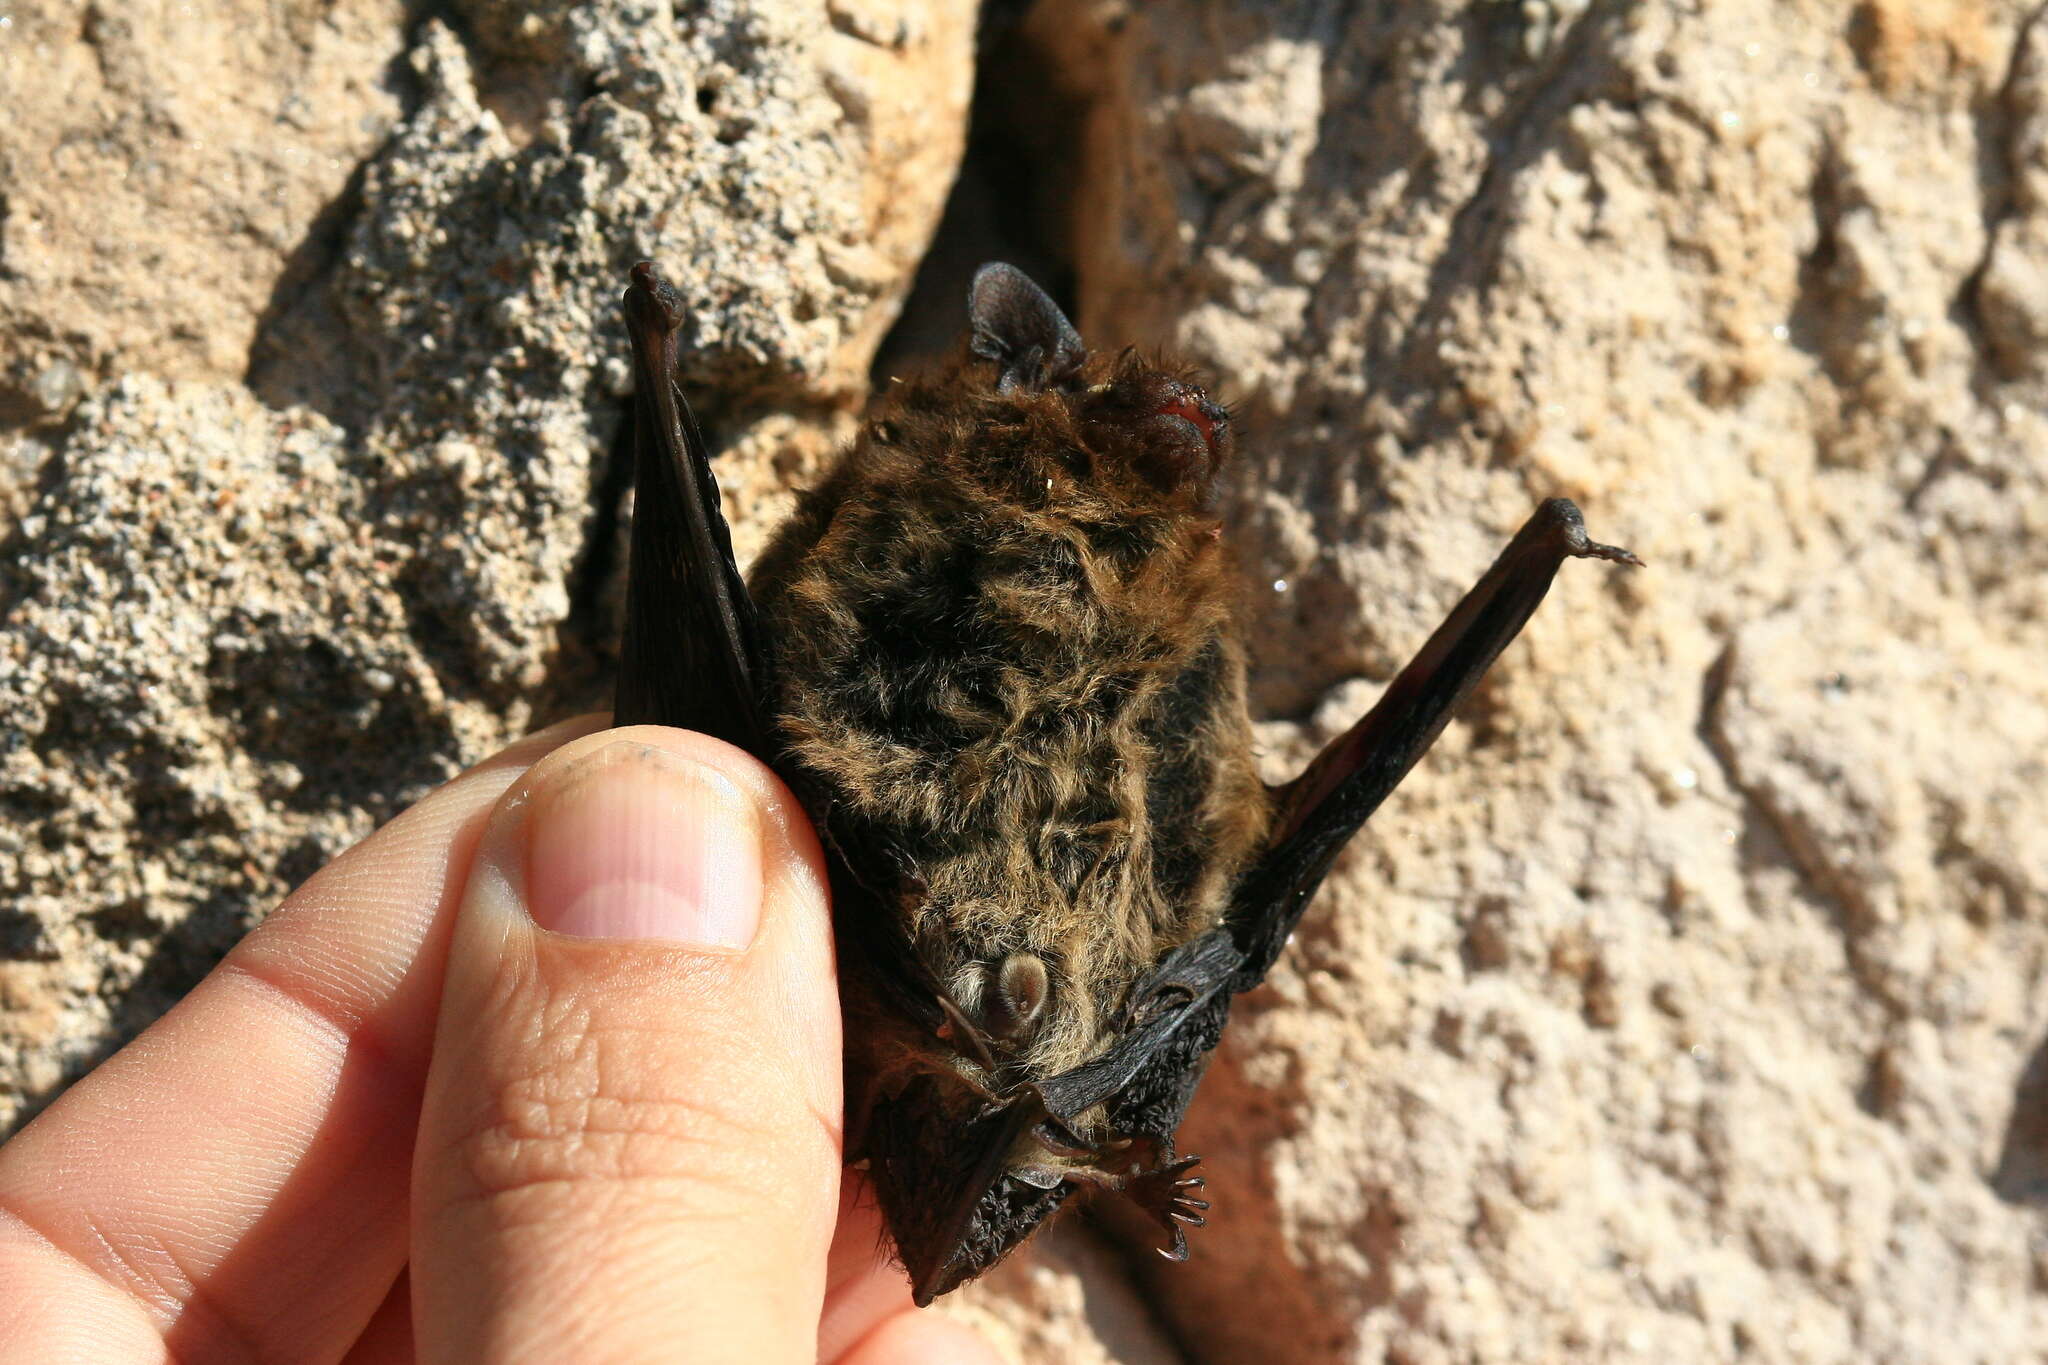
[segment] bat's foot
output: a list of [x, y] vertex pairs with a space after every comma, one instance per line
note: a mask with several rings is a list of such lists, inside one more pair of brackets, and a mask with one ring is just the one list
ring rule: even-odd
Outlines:
[[1171, 1246], [1158, 1248], [1159, 1254], [1168, 1261], [1181, 1262], [1188, 1258], [1186, 1228], [1205, 1226], [1203, 1213], [1211, 1207], [1208, 1201], [1195, 1197], [1194, 1193], [1207, 1185], [1204, 1177], [1186, 1175], [1201, 1159], [1196, 1156], [1190, 1156], [1165, 1166], [1133, 1176], [1124, 1192], [1171, 1234]]

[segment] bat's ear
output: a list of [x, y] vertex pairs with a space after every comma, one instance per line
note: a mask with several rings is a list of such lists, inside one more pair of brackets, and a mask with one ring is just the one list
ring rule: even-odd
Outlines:
[[1026, 275], [1011, 265], [992, 261], [979, 269], [971, 285], [969, 307], [972, 326], [971, 351], [1002, 366], [997, 391], [1005, 394], [1020, 388], [1038, 388], [1075, 370], [1087, 351], [1076, 329], [1053, 300]]

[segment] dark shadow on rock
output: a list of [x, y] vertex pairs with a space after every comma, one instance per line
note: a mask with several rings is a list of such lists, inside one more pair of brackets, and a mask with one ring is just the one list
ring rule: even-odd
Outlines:
[[311, 408], [350, 433], [360, 432], [370, 416], [356, 357], [351, 354], [347, 329], [331, 299], [332, 276], [343, 255], [349, 230], [362, 208], [364, 179], [374, 156], [356, 165], [341, 191], [321, 209], [288, 257], [259, 316], [244, 376], [248, 388], [269, 407], [280, 410], [296, 406]]
[[40, 917], [14, 906], [0, 904], [0, 961], [55, 961], [58, 955], [45, 934]]
[[998, 259], [1016, 266], [1043, 286], [1070, 316], [1078, 315], [1071, 227], [1086, 103], [1074, 86], [1074, 73], [1059, 71], [1033, 39], [1024, 4], [1005, 1], [984, 7], [966, 147], [958, 176], [898, 317], [879, 347], [869, 373], [876, 391], [896, 376], [949, 355], [965, 333], [967, 290], [981, 264]]
[[186, 996], [253, 924], [261, 903], [253, 888], [249, 896], [221, 890], [196, 906], [167, 930], [145, 921], [138, 907], [116, 906], [91, 916], [95, 930], [107, 938], [134, 944], [151, 935], [157, 936], [138, 975], [113, 1001], [108, 1024], [92, 1049], [66, 1059], [60, 1076], [48, 1087], [22, 1095], [11, 1126], [0, 1126], [0, 1141], [18, 1131], [77, 1081]]
[[[346, 250], [349, 233], [364, 208], [363, 191], [368, 169], [383, 156], [388, 142], [372, 150], [354, 166], [342, 187], [314, 216], [277, 277], [258, 317], [243, 380], [254, 394], [273, 410], [301, 406], [316, 410], [350, 434], [358, 434], [373, 416], [373, 397], [364, 380], [362, 357], [352, 351], [348, 330], [334, 304], [330, 285]], [[409, 39], [385, 67], [384, 85], [400, 95], [400, 109], [392, 129], [402, 129], [420, 105], [424, 93], [409, 61], [421, 25], [430, 17], [450, 18], [445, 6], [429, 0], [407, 0], [402, 22]]]
[[2048, 1038], [2035, 1048], [2018, 1079], [1999, 1161], [1989, 1181], [1994, 1193], [2005, 1203], [2048, 1208]]
[[345, 655], [334, 643], [317, 637], [299, 641], [266, 640], [249, 649], [218, 650], [209, 665], [209, 708], [229, 726], [245, 752], [260, 762], [289, 764], [299, 776], [292, 788], [271, 793], [288, 809], [309, 812], [362, 809], [381, 821], [390, 817], [447, 775], [444, 757], [458, 750], [448, 713], [403, 677], [395, 677], [380, 690], [370, 686], [362, 661]]
[[585, 540], [570, 569], [567, 584], [570, 609], [562, 624], [546, 678], [534, 697], [535, 715], [551, 720], [610, 708], [619, 658], [618, 649], [623, 626], [629, 525], [626, 502], [635, 469], [633, 407], [631, 399], [618, 403], [616, 423], [591, 478], [591, 510]]
[[1190, 1230], [1188, 1261], [1174, 1265], [1157, 1254], [1167, 1235], [1126, 1200], [1100, 1197], [1088, 1206], [1090, 1218], [1125, 1255], [1131, 1273], [1186, 1360], [1204, 1365], [1285, 1360], [1291, 1365], [1334, 1365], [1354, 1359], [1354, 1324], [1390, 1293], [1392, 1240], [1372, 1237], [1373, 1213], [1368, 1209], [1360, 1242], [1374, 1261], [1372, 1282], [1333, 1293], [1314, 1267], [1300, 1263], [1287, 1238], [1287, 1221], [1263, 1153], [1298, 1128], [1307, 1099], [1293, 1079], [1277, 1088], [1252, 1082], [1228, 1036], [1218, 1049], [1176, 1142], [1180, 1153], [1202, 1157], [1198, 1171], [1208, 1182], [1202, 1193], [1212, 1205], [1204, 1228]]

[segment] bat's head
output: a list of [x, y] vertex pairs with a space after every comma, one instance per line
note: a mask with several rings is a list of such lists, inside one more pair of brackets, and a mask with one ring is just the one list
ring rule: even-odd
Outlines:
[[971, 377], [1029, 417], [1046, 449], [1086, 462], [1086, 472], [1102, 489], [1141, 502], [1156, 494], [1206, 510], [1216, 479], [1230, 453], [1233, 438], [1229, 414], [1182, 371], [1150, 363], [1133, 350], [1112, 356], [1090, 352], [1062, 311], [1043, 290], [1013, 266], [992, 262], [978, 271], [970, 293], [970, 354], [993, 365], [970, 366]]

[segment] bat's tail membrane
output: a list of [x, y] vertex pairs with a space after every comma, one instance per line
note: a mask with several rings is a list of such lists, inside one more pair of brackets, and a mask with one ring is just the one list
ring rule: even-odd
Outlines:
[[1565, 558], [1593, 558], [1640, 566], [1642, 562], [1630, 551], [1590, 541], [1579, 509], [1567, 499], [1545, 501], [1364, 718], [1323, 750], [1298, 778], [1275, 792], [1279, 820], [1272, 846], [1240, 888], [1232, 922], [1246, 957], [1234, 989], [1245, 989], [1263, 978], [1340, 849], [1429, 749], [1455, 710], [1535, 612]]
[[634, 415], [635, 502], [622, 655], [615, 702], [615, 724], [657, 723], [693, 729], [727, 740], [766, 760], [769, 756], [757, 693], [759, 659], [754, 609], [737, 567], [704, 443], [674, 377], [684, 302], [646, 261], [636, 265], [622, 303], [632, 344], [637, 390]]

